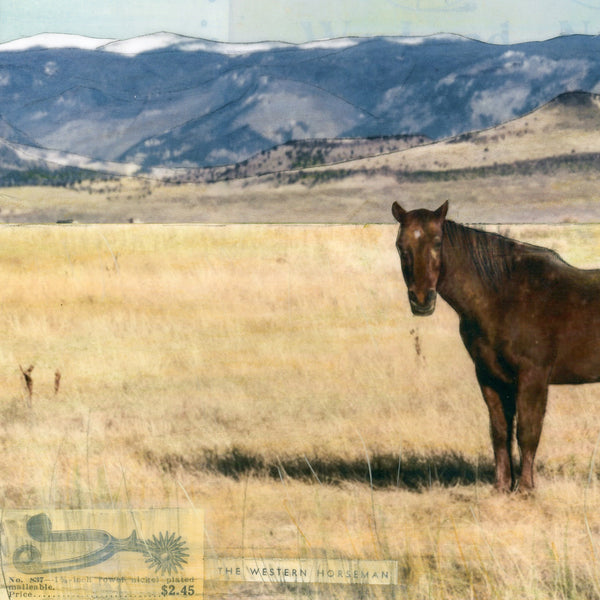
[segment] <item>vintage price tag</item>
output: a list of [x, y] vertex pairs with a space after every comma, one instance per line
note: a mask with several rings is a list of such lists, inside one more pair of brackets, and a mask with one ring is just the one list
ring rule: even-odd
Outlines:
[[203, 520], [201, 512], [187, 509], [154, 509], [148, 510], [4, 511], [1, 523], [1, 557], [4, 579], [2, 592], [5, 598], [45, 600], [65, 598], [71, 600], [110, 600], [121, 598], [150, 600], [156, 598], [202, 596], [204, 575], [203, 568]]

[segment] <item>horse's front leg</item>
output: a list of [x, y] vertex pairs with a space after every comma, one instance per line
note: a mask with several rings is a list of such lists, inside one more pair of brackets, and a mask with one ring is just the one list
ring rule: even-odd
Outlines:
[[495, 488], [502, 492], [510, 492], [514, 484], [514, 477], [512, 455], [513, 428], [516, 408], [515, 403], [515, 389], [511, 386], [488, 376], [484, 369], [477, 369], [477, 376], [484, 399], [488, 408], [490, 419], [490, 428], [495, 461]]
[[517, 438], [521, 455], [521, 476], [518, 489], [528, 492], [534, 488], [534, 461], [540, 438], [547, 402], [549, 373], [547, 369], [527, 368], [520, 371], [518, 378], [517, 403]]

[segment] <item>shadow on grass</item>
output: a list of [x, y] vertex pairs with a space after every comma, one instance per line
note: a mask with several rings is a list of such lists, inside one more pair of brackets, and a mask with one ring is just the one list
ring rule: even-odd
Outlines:
[[330, 484], [340, 484], [344, 482], [359, 482], [378, 487], [395, 487], [413, 490], [418, 490], [438, 485], [447, 487], [480, 483], [488, 484], [494, 482], [494, 466], [492, 460], [481, 458], [467, 458], [458, 453], [449, 452], [431, 453], [426, 455], [416, 454], [405, 454], [401, 455], [381, 454], [362, 459], [347, 459], [339, 457], [320, 458], [316, 457], [285, 457], [274, 462], [234, 447], [227, 454], [205, 451], [200, 455], [183, 456], [176, 454], [155, 455], [151, 450], [145, 452], [144, 459], [148, 463], [170, 473], [183, 469], [189, 472], [211, 472], [235, 478], [251, 475], [279, 479], [286, 476], [298, 480]]

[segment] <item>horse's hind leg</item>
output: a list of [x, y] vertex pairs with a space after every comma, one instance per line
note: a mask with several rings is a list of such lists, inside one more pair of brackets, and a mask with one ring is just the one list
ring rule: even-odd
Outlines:
[[526, 491], [533, 489], [534, 485], [534, 461], [541, 434], [543, 421], [546, 409], [548, 390], [548, 373], [542, 369], [529, 369], [521, 372], [519, 376], [517, 398], [517, 436], [521, 457], [521, 476], [519, 484], [519, 489]]
[[498, 491], [510, 492], [514, 484], [514, 480], [512, 456], [512, 445], [515, 410], [515, 391], [512, 387], [497, 380], [488, 377], [479, 369], [477, 375], [483, 396], [489, 411], [491, 435], [495, 461], [495, 486]]

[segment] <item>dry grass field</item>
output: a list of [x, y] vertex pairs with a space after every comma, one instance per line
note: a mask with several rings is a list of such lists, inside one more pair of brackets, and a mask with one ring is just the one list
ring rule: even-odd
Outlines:
[[272, 176], [206, 184], [170, 184], [156, 180], [134, 178], [103, 182], [86, 182], [72, 188], [52, 187], [26, 187], [0, 188], [0, 223], [53, 223], [70, 220], [80, 223], [111, 224], [135, 222], [152, 223], [251, 223], [305, 224], [324, 223], [336, 224], [393, 223], [390, 207], [394, 199], [400, 199], [408, 208], [435, 207], [451, 198], [451, 217], [461, 222], [496, 223], [527, 223], [600, 222], [599, 177], [597, 169], [574, 171], [558, 169], [548, 173], [498, 175], [490, 174], [480, 177], [460, 177], [443, 181], [432, 179], [399, 182], [393, 174], [373, 173], [358, 173], [347, 177], [322, 181], [301, 180], [291, 184], [279, 184]]
[[[72, 226], [5, 226], [0, 229], [0, 429], [0, 493], [4, 508], [197, 506], [205, 511], [207, 556], [328, 557], [398, 560], [400, 584], [397, 588], [316, 585], [287, 587], [206, 583], [206, 597], [359, 598], [598, 598], [600, 594], [600, 456], [595, 456], [600, 434], [600, 386], [553, 387], [538, 459], [538, 490], [533, 497], [498, 497], [491, 489], [491, 457], [486, 410], [476, 386], [473, 368], [459, 340], [457, 318], [442, 301], [432, 318], [411, 317], [394, 247], [395, 226], [172, 225]], [[512, 236], [555, 248], [569, 261], [583, 268], [600, 264], [600, 228], [592, 225], [530, 226], [495, 227]], [[20, 369], [34, 364], [31, 407]], [[53, 391], [56, 370], [61, 374], [59, 392]]]

